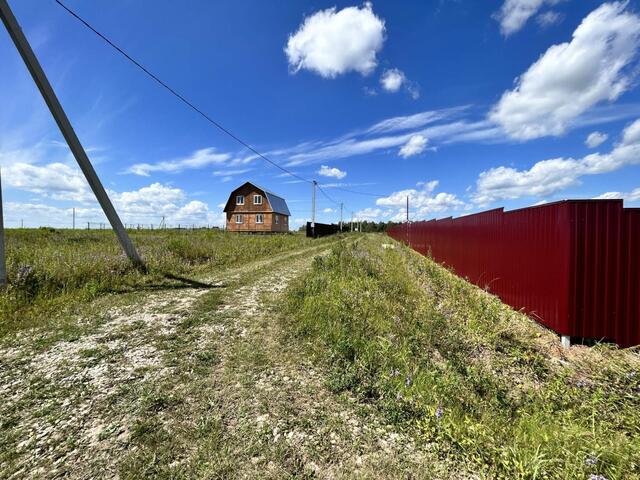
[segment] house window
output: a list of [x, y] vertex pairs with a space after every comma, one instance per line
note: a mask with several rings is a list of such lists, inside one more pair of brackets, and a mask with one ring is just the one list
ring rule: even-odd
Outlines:
[[276, 213], [275, 218], [275, 224], [279, 224], [279, 217]]
[[243, 222], [243, 215], [239, 214], [236, 214], [235, 216], [235, 220], [236, 224], [242, 224]]
[[[237, 195], [236, 198], [236, 205], [244, 205], [244, 195]], [[241, 223], [243, 222], [238, 222]]]
[[261, 224], [264, 223], [263, 214], [256, 214], [256, 222], [257, 224]]
[[262, 205], [262, 196], [260, 195], [254, 195], [253, 203], [256, 205]]

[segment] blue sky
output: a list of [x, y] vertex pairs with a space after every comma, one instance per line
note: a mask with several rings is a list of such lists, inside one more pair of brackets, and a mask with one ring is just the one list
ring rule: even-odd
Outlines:
[[[511, 208], [567, 198], [625, 198], [625, 206], [640, 206], [640, 121], [639, 67], [640, 9], [637, 3], [582, 0], [449, 0], [358, 3], [306, 1], [273, 2], [247, 1], [192, 2], [178, 9], [175, 2], [66, 0], [66, 4], [215, 119], [275, 161], [307, 179], [316, 179], [333, 201], [345, 203], [345, 218], [384, 220], [404, 218], [405, 197], [409, 195], [413, 220], [469, 213], [499, 206]], [[175, 99], [80, 24], [52, 0], [12, 0], [11, 5], [125, 223], [158, 223], [164, 215], [168, 224], [220, 224], [222, 205], [232, 189], [249, 179], [287, 198], [294, 227], [311, 218], [311, 187], [266, 164]], [[105, 221], [6, 31], [0, 32], [0, 149], [6, 224], [71, 226], [71, 208], [76, 208], [79, 223]], [[318, 220], [338, 221], [339, 206], [318, 193]], [[340, 188], [379, 195], [375, 197], [346, 192]]]

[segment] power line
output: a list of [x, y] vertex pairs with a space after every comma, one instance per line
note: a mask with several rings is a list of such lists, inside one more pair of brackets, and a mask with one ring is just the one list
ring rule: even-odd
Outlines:
[[267, 162], [284, 172], [304, 182], [311, 183], [311, 181], [300, 176], [271, 160], [251, 146], [207, 114], [182, 95], [176, 91], [165, 82], [132, 57], [125, 51], [96, 29], [85, 20], [59, 0], [54, 1], [71, 15], [79, 21], [86, 27], [103, 40], [160, 85], [185, 104], [200, 115], [217, 128]]
[[337, 205], [340, 205], [340, 202], [338, 202], [328, 195], [321, 186], [320, 184], [317, 184], [317, 186], [321, 193], [330, 201]]
[[[270, 159], [221, 124], [215, 120], [189, 100], [175, 90], [124, 50], [95, 28], [77, 13], [68, 7], [60, 0], [54, 0], [58, 5], [96, 35], [137, 67], [148, 76], [156, 82], [179, 100], [221, 131], [265, 161], [287, 174], [297, 179], [307, 183], [313, 183], [313, 181], [305, 178], [293, 172]], [[331, 187], [349, 193], [380, 198], [388, 195], [385, 195], [362, 192], [337, 186]], [[329, 196], [321, 186], [321, 184], [317, 184], [320, 191], [328, 200], [337, 205], [341, 204]]]
[[[371, 193], [363, 192], [356, 191], [333, 185], [332, 184], [330, 188], [335, 188], [335, 189], [354, 194], [355, 194], [366, 196], [377, 197], [379, 198], [386, 197], [389, 195], [384, 195]], [[325, 184], [326, 188], [327, 184]]]

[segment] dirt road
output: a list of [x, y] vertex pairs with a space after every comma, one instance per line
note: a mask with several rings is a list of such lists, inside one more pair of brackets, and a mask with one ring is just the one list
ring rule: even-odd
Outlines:
[[285, 290], [291, 281], [308, 270], [314, 256], [325, 253], [329, 247], [324, 244], [256, 261], [205, 280], [212, 288], [170, 290], [132, 296], [131, 303], [107, 309], [101, 322], [73, 341], [57, 342], [43, 350], [25, 333], [16, 345], [0, 352], [0, 478], [197, 478], [370, 477], [437, 477], [430, 453], [416, 448], [406, 436], [385, 424], [376, 411], [344, 394], [336, 395], [325, 387], [326, 376], [315, 368], [297, 344], [287, 341], [279, 326]]

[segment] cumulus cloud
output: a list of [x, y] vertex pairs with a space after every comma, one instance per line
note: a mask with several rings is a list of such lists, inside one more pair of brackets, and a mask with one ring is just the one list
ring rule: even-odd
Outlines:
[[323, 213], [331, 213], [335, 212], [335, 210], [331, 208], [328, 207], [323, 209]]
[[635, 202], [640, 201], [640, 188], [637, 188], [630, 192], [606, 192], [594, 198], [599, 199], [622, 199], [626, 201]]
[[590, 133], [584, 143], [590, 148], [596, 148], [607, 140], [608, 136], [607, 134], [600, 132], [597, 131]]
[[409, 197], [410, 209], [413, 213], [413, 219], [421, 219], [437, 213], [449, 212], [462, 210], [469, 207], [454, 194], [443, 192], [435, 194], [434, 192], [440, 182], [434, 180], [427, 182], [419, 182], [416, 188], [408, 189], [394, 192], [387, 197], [376, 200], [376, 206], [387, 207], [395, 209], [396, 215], [391, 219], [400, 220], [404, 219], [407, 197]]
[[[187, 194], [181, 189], [158, 183], [154, 183], [137, 190], [118, 192], [109, 189], [108, 193], [123, 223], [144, 224], [159, 224], [160, 220], [165, 216], [165, 223], [171, 225], [180, 223], [201, 225], [210, 224], [223, 225], [225, 216], [219, 212], [212, 212], [206, 203], [196, 200], [188, 201]], [[16, 202], [9, 202], [5, 211], [8, 221], [15, 223], [22, 218], [28, 218], [31, 225], [71, 226], [72, 208], [31, 202], [24, 203]], [[86, 206], [75, 208], [76, 220], [87, 221], [94, 223], [107, 223], [106, 219], [101, 208], [95, 202]]]
[[379, 208], [366, 208], [355, 212], [354, 217], [354, 221], [377, 221], [383, 214], [383, 210]]
[[348, 7], [338, 11], [335, 7], [319, 11], [305, 18], [298, 31], [290, 35], [285, 50], [291, 71], [295, 73], [302, 69], [310, 70], [326, 78], [332, 78], [350, 71], [355, 71], [363, 75], [369, 75], [377, 66], [377, 54], [382, 48], [385, 38], [385, 22], [374, 14], [371, 3], [366, 3], [361, 7]]
[[36, 165], [20, 162], [14, 162], [6, 165], [3, 169], [3, 181], [6, 186], [12, 187], [34, 193], [58, 200], [69, 200], [79, 202], [88, 202], [96, 200], [84, 176], [78, 167], [62, 163], [53, 163], [42, 165]]
[[347, 173], [335, 167], [330, 167], [323, 164], [317, 173], [322, 176], [339, 179], [342, 179], [346, 177]]
[[213, 148], [205, 148], [193, 152], [190, 156], [183, 158], [155, 163], [141, 163], [132, 165], [126, 172], [142, 176], [150, 176], [150, 174], [155, 172], [170, 173], [178, 173], [186, 170], [203, 168], [212, 165], [230, 164], [234, 165], [246, 163], [251, 160], [243, 159], [234, 159], [232, 162], [232, 156], [227, 153], [219, 153]]
[[411, 96], [414, 100], [420, 98], [420, 90], [418, 84], [407, 79], [406, 75], [397, 68], [385, 70], [381, 76], [380, 81], [382, 87], [385, 91], [393, 93], [398, 91], [403, 87]]
[[428, 140], [422, 135], [417, 134], [410, 137], [406, 144], [399, 150], [399, 156], [406, 158], [422, 153], [427, 148]]
[[500, 166], [481, 173], [476, 183], [476, 190], [473, 196], [474, 202], [483, 205], [497, 200], [547, 196], [579, 183], [580, 177], [605, 173], [616, 170], [628, 165], [640, 164], [640, 119], [624, 129], [622, 141], [614, 147], [612, 151], [606, 154], [593, 153], [580, 159], [566, 158], [558, 158], [540, 161], [527, 170], [519, 170], [509, 167]]
[[406, 80], [405, 74], [401, 71], [395, 68], [393, 69], [385, 70], [382, 75], [380, 79], [381, 84], [383, 89], [389, 92], [397, 92], [401, 88], [403, 84]]
[[518, 31], [523, 28], [527, 21], [533, 16], [546, 4], [556, 4], [560, 0], [505, 0], [500, 10], [494, 14], [494, 18], [500, 22], [500, 26], [501, 32], [504, 36], [508, 36]]
[[574, 119], [599, 102], [615, 100], [631, 86], [632, 78], [628, 67], [635, 60], [640, 40], [640, 17], [625, 10], [627, 2], [604, 3], [586, 17], [574, 32], [572, 41], [551, 46], [517, 81], [515, 88], [504, 93], [498, 103], [490, 113], [490, 119], [499, 124], [511, 138], [526, 140], [549, 135], [562, 135]]

